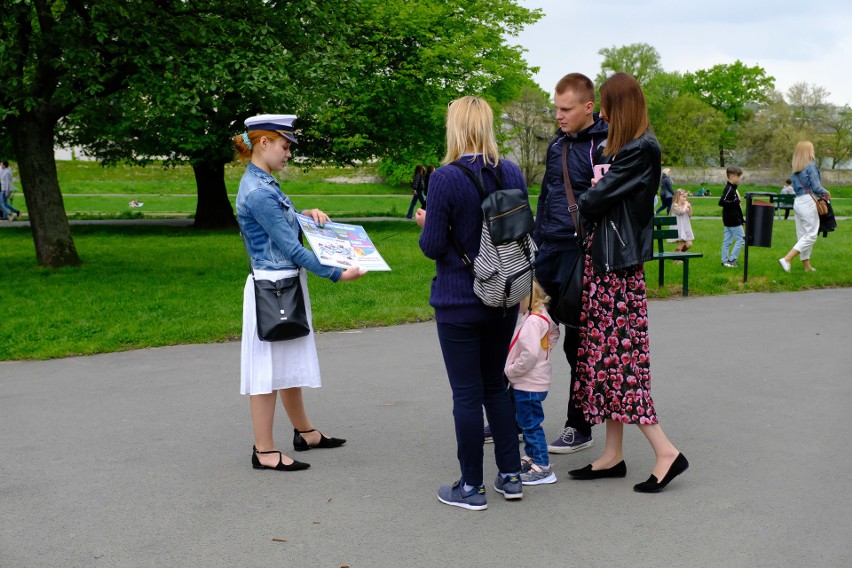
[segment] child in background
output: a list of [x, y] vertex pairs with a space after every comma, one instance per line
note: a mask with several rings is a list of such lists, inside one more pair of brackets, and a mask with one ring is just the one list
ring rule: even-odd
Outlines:
[[739, 253], [744, 243], [744, 219], [740, 204], [740, 199], [737, 188], [744, 170], [736, 166], [729, 166], [726, 171], [728, 181], [719, 200], [718, 205], [722, 207], [722, 216], [724, 228], [724, 234], [721, 253], [722, 266], [729, 268], [735, 268], [739, 266], [737, 261]]
[[[691, 204], [687, 199], [687, 192], [683, 189], [677, 189], [675, 193], [674, 199], [671, 210], [672, 214], [676, 217], [676, 226], [678, 233], [675, 249], [676, 252], [684, 252], [691, 248], [693, 243], [694, 237], [691, 225], [690, 219], [692, 215], [692, 208]], [[675, 261], [676, 263], [680, 264], [684, 261]]]
[[[521, 461], [522, 467], [521, 480], [524, 485], [553, 484], [557, 479], [550, 464], [545, 434], [541, 425], [544, 418], [542, 404], [548, 393], [552, 370], [549, 354], [559, 339], [559, 328], [547, 312], [550, 299], [536, 280], [533, 285], [532, 297], [527, 297], [521, 304], [521, 318], [511, 344], [504, 372], [513, 389], [517, 423], [523, 432], [526, 454]], [[525, 313], [530, 306], [531, 312]]]

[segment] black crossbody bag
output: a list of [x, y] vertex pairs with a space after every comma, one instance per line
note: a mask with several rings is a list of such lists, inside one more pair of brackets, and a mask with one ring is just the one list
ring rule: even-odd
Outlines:
[[300, 274], [275, 281], [255, 279], [250, 256], [245, 239], [241, 232], [241, 237], [245, 246], [249, 267], [254, 285], [257, 331], [260, 340], [269, 342], [284, 341], [306, 336], [310, 333], [310, 326], [308, 321], [302, 288]]

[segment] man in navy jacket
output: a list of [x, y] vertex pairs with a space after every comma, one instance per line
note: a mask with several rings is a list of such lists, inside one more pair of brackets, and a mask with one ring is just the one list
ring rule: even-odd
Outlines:
[[[592, 185], [593, 165], [605, 163], [603, 155], [608, 129], [607, 123], [594, 112], [594, 85], [588, 77], [578, 73], [572, 73], [563, 77], [556, 85], [554, 99], [559, 129], [549, 145], [545, 172], [538, 203], [533, 237], [539, 249], [536, 264], [537, 279], [551, 298], [558, 299], [561, 283], [566, 280], [580, 252], [576, 231], [571, 215], [563, 179], [562, 155], [563, 145], [567, 145], [567, 168], [575, 200]], [[565, 426], [555, 441], [548, 446], [550, 453], [572, 453], [592, 446], [591, 426], [584, 420], [583, 413], [569, 400]], [[573, 374], [576, 367], [578, 344], [577, 330], [565, 327], [564, 350]]]

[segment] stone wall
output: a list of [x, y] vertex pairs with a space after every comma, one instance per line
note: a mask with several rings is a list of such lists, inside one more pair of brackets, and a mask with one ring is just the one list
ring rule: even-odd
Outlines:
[[[702, 168], [672, 167], [670, 175], [676, 188], [678, 184], [691, 185], [724, 185], [726, 181], [725, 168]], [[744, 172], [743, 184], [777, 187], [781, 188], [791, 172], [766, 169], [755, 169], [743, 168]], [[852, 185], [852, 170], [836, 170], [822, 169], [821, 174], [822, 184], [828, 187], [833, 185], [848, 186]]]

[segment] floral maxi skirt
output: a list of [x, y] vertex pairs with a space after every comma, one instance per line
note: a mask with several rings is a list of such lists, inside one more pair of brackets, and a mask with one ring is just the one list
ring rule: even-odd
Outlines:
[[647, 300], [643, 264], [595, 275], [591, 257], [587, 254], [584, 261], [584, 285], [577, 366], [577, 376], [573, 383], [573, 400], [590, 424], [599, 424], [607, 419], [629, 424], [654, 424], [658, 422], [650, 392], [650, 372]]

